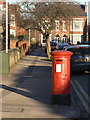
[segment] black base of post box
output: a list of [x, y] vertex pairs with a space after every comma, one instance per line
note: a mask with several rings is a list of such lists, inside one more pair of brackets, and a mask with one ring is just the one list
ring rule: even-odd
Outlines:
[[51, 104], [66, 105], [69, 106], [71, 105], [71, 96], [69, 95], [53, 95], [51, 99]]

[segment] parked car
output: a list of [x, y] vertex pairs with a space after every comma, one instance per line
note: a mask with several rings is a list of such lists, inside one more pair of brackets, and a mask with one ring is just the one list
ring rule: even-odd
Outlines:
[[57, 42], [55, 43], [59, 44], [63, 42], [59, 39], [54, 39], [50, 42]]
[[[51, 47], [51, 51], [53, 51], [57, 49], [57, 43], [55, 42], [50, 42]], [[47, 52], [47, 48], [45, 46], [45, 52]]]
[[84, 41], [86, 42], [81, 42], [81, 44], [89, 44], [90, 46], [90, 41]]
[[64, 46], [65, 47], [70, 45], [66, 43], [61, 43], [63, 44], [58, 44], [57, 50], [58, 49], [59, 50], [63, 50]]
[[71, 71], [77, 71], [75, 70], [84, 71], [90, 71], [90, 45], [76, 45], [72, 46], [66, 46], [68, 47], [64, 48], [65, 50], [73, 52], [73, 55], [71, 57]]

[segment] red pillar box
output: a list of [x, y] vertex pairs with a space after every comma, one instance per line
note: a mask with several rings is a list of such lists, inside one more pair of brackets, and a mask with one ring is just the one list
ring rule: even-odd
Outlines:
[[51, 51], [52, 59], [52, 65], [53, 63], [52, 68], [52, 102], [53, 104], [66, 105], [70, 105], [71, 101], [70, 94], [70, 56], [74, 53], [67, 51], [53, 51], [52, 53]]

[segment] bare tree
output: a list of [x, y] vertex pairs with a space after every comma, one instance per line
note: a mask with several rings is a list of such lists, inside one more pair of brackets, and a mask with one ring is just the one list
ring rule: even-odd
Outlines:
[[88, 25], [88, 41], [90, 41], [90, 22]]
[[26, 29], [34, 29], [39, 31], [43, 34], [44, 38], [45, 40], [46, 38], [47, 54], [49, 59], [50, 57], [50, 51], [51, 53], [50, 42], [49, 37], [51, 30], [53, 30], [55, 26], [55, 20], [61, 17], [63, 17], [63, 19], [70, 19], [74, 16], [78, 15], [78, 14], [82, 13], [82, 12], [79, 5], [72, 3], [68, 4], [70, 3], [56, 2], [47, 2], [49, 3], [41, 2], [34, 3], [22, 2], [24, 3], [20, 3], [21, 9], [21, 15], [18, 22], [19, 22], [18, 24], [22, 27]]

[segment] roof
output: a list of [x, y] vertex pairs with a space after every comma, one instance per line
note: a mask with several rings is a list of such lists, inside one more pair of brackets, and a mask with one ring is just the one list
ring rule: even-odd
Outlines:
[[[68, 17], [69, 17], [69, 15], [73, 17], [87, 17], [87, 12], [85, 11], [86, 9], [85, 7], [86, 7], [86, 5], [83, 5], [83, 8], [82, 5], [79, 4], [68, 3], [68, 4], [65, 4], [65, 3], [62, 4], [62, 7], [64, 11], [64, 9], [63, 6], [64, 4], [67, 6], [64, 6], [66, 8], [66, 10], [68, 9], [68, 11], [66, 11], [66, 16], [68, 14]], [[70, 14], [69, 14], [70, 13]]]
[[83, 5], [75, 4], [70, 4], [70, 7], [72, 7], [74, 12], [74, 15], [77, 16], [87, 16], [87, 12], [84, 11], [86, 10], [82, 8], [84, 7], [85, 8], [84, 4], [83, 7], [81, 6]]

